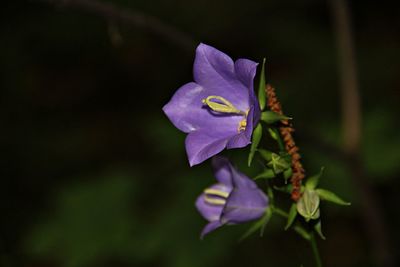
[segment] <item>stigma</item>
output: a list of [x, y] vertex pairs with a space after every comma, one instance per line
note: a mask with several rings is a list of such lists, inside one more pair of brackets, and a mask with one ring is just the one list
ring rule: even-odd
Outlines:
[[202, 103], [206, 105], [212, 110], [216, 112], [222, 113], [235, 114], [242, 115], [246, 115], [246, 112], [240, 110], [235, 107], [231, 102], [224, 98], [220, 96], [211, 95], [206, 98], [202, 100]]
[[211, 95], [206, 98], [202, 100], [202, 103], [209, 107], [211, 110], [220, 113], [239, 115], [241, 115], [245, 117], [239, 122], [237, 130], [238, 132], [239, 133], [245, 130], [247, 125], [247, 119], [248, 111], [249, 110], [245, 111], [240, 110], [234, 106], [231, 102], [221, 96]]

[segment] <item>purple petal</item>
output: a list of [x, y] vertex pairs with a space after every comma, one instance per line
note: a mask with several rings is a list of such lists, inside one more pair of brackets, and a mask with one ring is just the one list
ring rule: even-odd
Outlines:
[[[206, 202], [205, 199], [205, 195], [203, 192], [197, 199], [195, 203], [195, 205], [200, 214], [207, 220], [211, 222], [212, 221], [214, 221], [219, 220], [223, 209], [224, 205], [211, 204]], [[211, 186], [207, 189], [214, 189], [219, 190], [225, 192], [229, 194], [231, 192], [232, 188], [224, 185], [222, 184], [215, 184]]]
[[191, 82], [186, 84], [180, 88], [178, 90], [167, 104], [163, 108], [163, 110], [168, 117], [175, 126], [182, 131], [188, 133], [201, 129], [206, 129], [212, 132], [223, 132], [226, 134], [233, 134], [237, 133], [237, 129], [242, 116], [217, 116], [211, 112], [202, 102], [203, 99], [210, 95], [203, 87], [195, 83]]
[[246, 119], [246, 129], [231, 138], [228, 143], [227, 146], [228, 149], [237, 148], [241, 148], [246, 146], [251, 143], [251, 137], [253, 130], [253, 108], [254, 110], [253, 106], [250, 110]]
[[253, 88], [253, 84], [254, 78], [256, 74], [256, 71], [258, 63], [255, 62], [247, 59], [237, 59], [234, 66], [236, 75], [243, 84], [245, 86], [251, 90], [252, 92]]
[[266, 195], [258, 188], [254, 189], [250, 188], [235, 188], [231, 193], [228, 199], [222, 214], [221, 221], [223, 223], [230, 223], [234, 224], [241, 223], [260, 218], [264, 214], [266, 209], [268, 205], [268, 199]]
[[249, 103], [250, 107], [253, 107], [253, 118], [249, 113], [249, 117], [253, 119], [253, 125], [257, 124], [261, 112], [259, 107], [259, 103], [254, 91], [253, 85], [257, 67], [258, 63], [247, 59], [238, 59], [235, 63], [235, 70], [236, 74], [241, 82], [249, 89], [249, 97], [250, 95]]
[[231, 179], [232, 175], [231, 170], [232, 166], [230, 162], [227, 158], [220, 156], [216, 156], [212, 158], [212, 164], [211, 162], [214, 171], [214, 175], [218, 182], [222, 183], [223, 184], [232, 188], [232, 183]]
[[195, 82], [206, 88], [210, 95], [217, 95], [223, 97], [235, 105], [239, 109], [245, 111], [249, 108], [249, 90], [238, 78], [235, 72], [235, 67], [231, 58], [224, 53], [210, 46], [201, 43], [196, 50], [196, 56], [193, 69], [193, 73]]
[[213, 231], [223, 225], [220, 221], [215, 221], [208, 223], [203, 229], [201, 233], [201, 239], [203, 239], [205, 235], [211, 232], [212, 231]]
[[190, 133], [187, 137], [185, 141], [187, 154], [189, 159], [190, 167], [200, 163], [213, 156], [217, 154], [225, 148], [228, 141], [229, 137], [221, 135], [222, 136], [214, 136], [210, 135], [210, 132], [202, 131], [198, 131]]
[[244, 174], [232, 167], [231, 169], [232, 175], [231, 177], [232, 181], [233, 187], [239, 189], [245, 188], [252, 189], [258, 189], [257, 184], [251, 179]]

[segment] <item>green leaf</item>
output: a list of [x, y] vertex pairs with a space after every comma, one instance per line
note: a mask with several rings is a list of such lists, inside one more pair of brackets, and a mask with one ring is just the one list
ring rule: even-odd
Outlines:
[[285, 147], [282, 140], [280, 136], [279, 130], [277, 128], [273, 127], [269, 128], [268, 129], [269, 133], [272, 138], [277, 141], [278, 145], [279, 145], [279, 149], [282, 151], [286, 151]]
[[289, 229], [289, 228], [293, 223], [295, 219], [297, 214], [297, 210], [296, 203], [293, 203], [291, 206], [291, 207], [289, 211], [287, 223], [285, 227], [285, 230]]
[[271, 187], [269, 186], [267, 189], [267, 194], [269, 198], [270, 202], [270, 206], [273, 206], [274, 200], [274, 193]]
[[258, 98], [261, 111], [262, 109], [263, 111], [266, 105], [266, 97], [265, 88], [266, 84], [265, 73], [265, 64], [266, 60], [264, 57], [263, 61], [260, 76], [259, 86], [258, 91]]
[[259, 152], [262, 158], [264, 158], [268, 163], [272, 158], [272, 156], [273, 152], [263, 149], [258, 149], [257, 151]]
[[292, 168], [290, 168], [286, 169], [283, 173], [283, 177], [284, 175], [285, 182], [292, 177], [293, 172]]
[[305, 229], [298, 225], [295, 225], [293, 228], [295, 232], [296, 232], [305, 239], [307, 240], [311, 240], [311, 236], [310, 233], [305, 230]]
[[321, 220], [319, 220], [314, 226], [314, 230], [317, 232], [321, 239], [325, 240], [327, 238], [323, 235], [321, 227]]
[[268, 223], [270, 220], [272, 216], [272, 212], [271, 207], [268, 207], [265, 212], [262, 218], [255, 222], [242, 236], [239, 240], [240, 241], [248, 237], [260, 229], [260, 236], [263, 236], [264, 231], [265, 227]]
[[314, 190], [317, 186], [319, 182], [319, 180], [323, 173], [324, 169], [322, 166], [319, 173], [308, 178], [305, 184], [306, 188], [310, 190]]
[[301, 215], [308, 221], [312, 219], [318, 219], [320, 215], [319, 206], [320, 199], [318, 193], [315, 191], [306, 189], [303, 194], [302, 196], [297, 203], [297, 210], [300, 215]]
[[279, 136], [278, 131], [274, 128], [269, 128], [268, 130], [270, 134], [270, 135], [273, 139], [277, 141], [279, 140]]
[[345, 205], [347, 206], [352, 204], [343, 200], [334, 193], [328, 190], [322, 189], [316, 189], [316, 191], [321, 199], [323, 200], [332, 202], [339, 205]]
[[258, 123], [258, 124], [253, 132], [252, 138], [252, 142], [248, 159], [248, 166], [250, 166], [253, 159], [254, 155], [257, 150], [257, 148], [261, 139], [262, 133], [262, 127], [261, 123]]
[[281, 192], [290, 194], [292, 192], [293, 186], [292, 184], [288, 184], [288, 185], [281, 187], [274, 186], [274, 189]]
[[275, 177], [276, 176], [273, 170], [271, 169], [265, 169], [264, 171], [255, 177], [254, 176], [254, 180], [263, 179], [271, 179]]
[[271, 111], [265, 111], [261, 113], [261, 121], [262, 121], [268, 124], [272, 124], [279, 121], [284, 120], [286, 120], [291, 119], [291, 118], [281, 114]]

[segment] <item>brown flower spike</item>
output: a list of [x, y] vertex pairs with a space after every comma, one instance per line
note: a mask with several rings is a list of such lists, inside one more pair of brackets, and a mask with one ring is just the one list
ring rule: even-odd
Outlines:
[[[291, 197], [294, 201], [298, 201], [301, 196], [301, 182], [305, 175], [305, 171], [300, 161], [301, 157], [299, 153], [298, 154], [299, 149], [296, 145], [291, 132], [294, 132], [294, 129], [291, 124], [288, 120], [282, 120], [281, 123], [282, 124], [279, 128], [280, 133], [284, 142], [286, 151], [291, 155], [292, 161], [291, 163], [293, 172], [291, 179], [291, 181], [293, 188], [291, 193]], [[271, 111], [278, 113], [283, 115], [281, 105], [277, 98], [274, 88], [269, 84], [267, 84], [265, 89], [267, 97], [267, 104]]]

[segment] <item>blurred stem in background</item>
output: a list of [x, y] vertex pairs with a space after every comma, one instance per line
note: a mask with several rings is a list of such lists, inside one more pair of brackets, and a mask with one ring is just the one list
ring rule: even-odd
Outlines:
[[358, 79], [353, 37], [351, 23], [351, 17], [348, 6], [348, 1], [344, 0], [328, 0], [332, 15], [334, 29], [336, 34], [338, 55], [338, 64], [340, 79], [340, 88], [342, 111], [343, 149], [347, 159], [346, 163], [350, 172], [358, 192], [361, 202], [363, 222], [365, 225], [376, 266], [395, 266], [395, 260], [390, 252], [390, 248], [386, 230], [384, 217], [379, 202], [378, 196], [369, 183], [369, 179], [366, 176], [361, 158], [361, 125], [362, 121], [361, 112], [361, 104]]
[[190, 36], [176, 28], [162, 21], [157, 18], [131, 9], [127, 10], [116, 6], [107, 2], [101, 2], [94, 0], [37, 0], [40, 1], [49, 3], [59, 7], [72, 8], [83, 10], [105, 18], [112, 24], [111, 26], [117, 22], [122, 22], [133, 27], [145, 29], [153, 34], [157, 35], [168, 42], [174, 44], [182, 49], [191, 53], [195, 48], [198, 42], [192, 39]]

